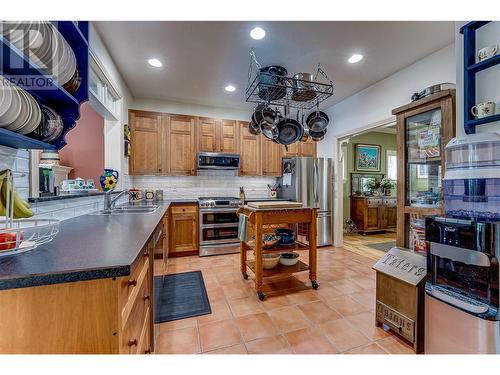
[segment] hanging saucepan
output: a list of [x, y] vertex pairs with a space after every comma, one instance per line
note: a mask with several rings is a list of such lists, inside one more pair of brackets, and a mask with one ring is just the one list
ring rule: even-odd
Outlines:
[[280, 113], [277, 109], [275, 110], [268, 106], [267, 107], [262, 108], [258, 117], [258, 118], [262, 120], [258, 123], [263, 135], [270, 139], [276, 139], [278, 135], [277, 123], [279, 123]]
[[268, 101], [281, 99], [286, 96], [286, 77], [288, 72], [284, 67], [280, 66], [276, 66], [271, 66], [263, 67], [259, 69], [259, 90], [258, 94], [260, 98]]
[[[305, 115], [303, 111], [302, 112], [301, 126], [303, 127], [304, 131], [303, 130], [303, 135], [300, 140], [302, 142], [306, 142], [309, 138], [309, 130], [305, 124], [304, 123], [304, 117]], [[297, 119], [298, 121], [298, 118]]]
[[249, 124], [248, 127], [248, 131], [253, 135], [259, 135], [261, 132], [260, 126], [255, 123], [253, 119], [252, 119]]
[[327, 130], [328, 129], [324, 129], [324, 130], [318, 132], [309, 130], [309, 135], [310, 135], [313, 141], [317, 142], [323, 140], [326, 134]]
[[257, 105], [252, 115], [252, 119], [255, 124], [259, 125], [263, 118], [262, 117], [262, 109], [266, 107], [266, 104], [262, 103]]
[[314, 78], [313, 74], [309, 73], [298, 73], [293, 76], [292, 84], [293, 88], [292, 100], [302, 102], [306, 102], [311, 100], [316, 97], [316, 93], [314, 89]]
[[319, 132], [324, 130], [328, 127], [329, 120], [328, 116], [323, 112], [318, 110], [316, 111], [311, 113], [307, 118], [306, 123], [308, 127], [311, 132]]
[[277, 140], [281, 144], [286, 146], [294, 143], [298, 141], [302, 138], [304, 130], [300, 123], [296, 119], [287, 118], [286, 116], [278, 122], [277, 126], [279, 134]]

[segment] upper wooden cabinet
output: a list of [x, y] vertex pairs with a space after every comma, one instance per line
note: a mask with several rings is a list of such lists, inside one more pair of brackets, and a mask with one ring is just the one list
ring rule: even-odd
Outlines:
[[174, 175], [195, 175], [195, 161], [196, 157], [195, 136], [195, 128], [196, 118], [192, 116], [174, 115], [163, 115], [167, 120], [165, 140], [166, 144], [165, 162], [168, 167], [168, 173]]
[[240, 175], [244, 175], [257, 176], [261, 175], [262, 168], [261, 167], [261, 135], [253, 135], [248, 132], [248, 122], [239, 122], [240, 140]]
[[313, 141], [310, 137], [306, 142], [300, 142], [300, 156], [305, 156], [316, 157], [316, 148], [317, 142]]
[[200, 117], [198, 120], [198, 150], [204, 152], [217, 152], [217, 120], [209, 118], [204, 118]]
[[198, 151], [205, 152], [212, 152], [235, 153], [237, 152], [238, 141], [237, 134], [237, 122], [233, 120], [218, 120], [210, 118], [200, 117], [198, 120]]
[[281, 176], [281, 158], [285, 156], [316, 156], [316, 143], [311, 140], [290, 145], [287, 152], [284, 146], [276, 144], [261, 135], [255, 136], [248, 132], [248, 122], [181, 115], [170, 114], [133, 110], [129, 110], [130, 127], [132, 132], [131, 155], [129, 162], [131, 175], [196, 175], [196, 152], [211, 152], [234, 153], [241, 154], [240, 175], [255, 176]]
[[237, 122], [233, 120], [221, 120], [220, 125], [219, 147], [219, 151], [226, 153], [237, 153], [238, 147], [238, 136], [237, 138], [238, 131]]
[[262, 165], [262, 176], [274, 176], [278, 177], [281, 176], [281, 159], [284, 151], [284, 147], [264, 137], [261, 137], [262, 157], [261, 163]]
[[161, 154], [162, 154], [162, 115], [158, 113], [142, 111], [131, 111], [129, 113], [130, 128], [132, 133], [131, 146], [131, 156], [129, 161], [130, 165], [130, 174], [162, 174], [163, 170]]

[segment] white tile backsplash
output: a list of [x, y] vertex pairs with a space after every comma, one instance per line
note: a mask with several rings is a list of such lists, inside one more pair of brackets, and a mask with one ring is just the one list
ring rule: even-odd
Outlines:
[[[64, 220], [83, 215], [103, 209], [104, 205], [104, 198], [103, 194], [98, 196], [68, 199], [31, 203], [31, 207], [35, 215], [34, 218], [51, 218], [60, 220]], [[117, 205], [128, 202], [128, 196], [124, 195], [117, 201]]]
[[273, 184], [278, 180], [274, 177], [244, 177], [220, 175], [214, 174], [215, 175], [197, 176], [131, 176], [131, 187], [143, 189], [163, 190], [164, 199], [188, 199], [197, 198], [201, 196], [230, 196], [239, 197], [239, 186], [244, 187], [247, 198], [255, 198], [268, 197], [270, 193], [267, 184]]

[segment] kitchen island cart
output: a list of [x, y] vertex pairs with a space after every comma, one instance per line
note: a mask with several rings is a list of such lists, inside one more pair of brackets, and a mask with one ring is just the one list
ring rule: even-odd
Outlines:
[[[313, 208], [294, 207], [284, 208], [260, 208], [245, 206], [238, 210], [238, 215], [244, 215], [247, 217], [248, 233], [252, 233], [254, 238], [248, 234], [248, 241], [240, 241], [240, 257], [241, 271], [244, 279], [248, 279], [247, 267], [255, 274], [255, 289], [261, 302], [265, 299], [265, 294], [263, 291], [263, 278], [276, 277], [280, 275], [291, 275], [298, 272], [309, 271], [309, 278], [314, 289], [318, 289], [317, 276], [317, 260], [316, 231], [317, 209]], [[255, 239], [262, 239], [264, 234], [274, 232], [275, 229], [284, 225], [294, 225], [300, 223], [308, 225], [308, 245], [296, 242], [289, 246], [283, 246], [277, 245], [271, 248], [263, 249], [263, 242]], [[263, 254], [274, 252], [288, 252], [298, 250], [309, 250], [309, 262], [307, 264], [300, 260], [294, 266], [285, 266], [279, 263], [272, 269], [263, 269]], [[253, 250], [254, 254], [254, 260], [247, 260], [247, 250]]]

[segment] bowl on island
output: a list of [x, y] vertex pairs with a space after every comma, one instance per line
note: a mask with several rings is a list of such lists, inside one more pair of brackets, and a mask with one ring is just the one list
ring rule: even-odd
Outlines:
[[294, 252], [284, 252], [286, 253], [281, 253], [279, 263], [286, 266], [290, 266], [294, 265], [298, 262], [299, 258], [300, 255], [298, 253]]
[[278, 253], [268, 253], [266, 254], [262, 254], [262, 258], [263, 266], [264, 269], [274, 269], [280, 260], [280, 254]]
[[268, 249], [273, 247], [277, 245], [281, 238], [280, 236], [272, 234], [264, 234], [263, 237], [263, 247], [264, 249]]

